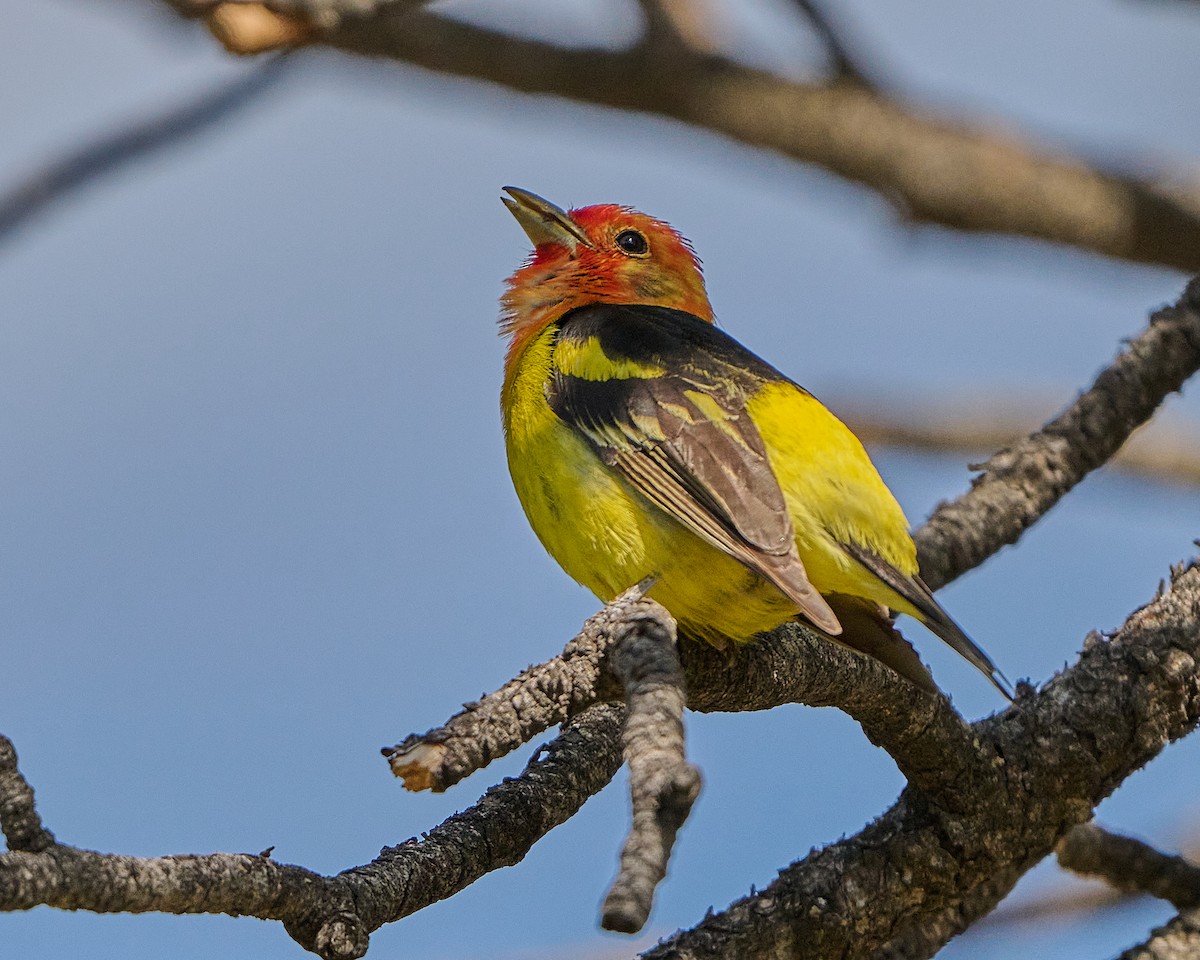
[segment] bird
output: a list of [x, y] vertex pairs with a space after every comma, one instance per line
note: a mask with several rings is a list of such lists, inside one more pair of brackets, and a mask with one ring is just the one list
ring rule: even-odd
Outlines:
[[508, 186], [501, 198], [535, 248], [508, 280], [501, 301], [500, 330], [507, 337], [501, 403], [507, 460], [516, 493], [535, 535], [568, 575], [607, 602], [638, 583], [675, 618], [682, 635], [728, 650], [798, 617], [826, 638], [879, 660], [922, 690], [938, 690], [928, 670], [893, 624], [894, 613], [911, 615], [978, 669], [1010, 700], [1007, 682], [990, 658], [949, 615], [920, 578], [916, 551], [904, 513], [855, 435], [814, 396], [716, 326], [698, 256], [688, 241], [668, 223], [619, 204], [600, 204], [565, 210], [526, 189]]

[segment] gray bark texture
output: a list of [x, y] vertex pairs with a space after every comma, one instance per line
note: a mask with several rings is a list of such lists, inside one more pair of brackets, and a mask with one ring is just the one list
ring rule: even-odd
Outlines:
[[[423, 787], [445, 786], [554, 724], [566, 724], [519, 776], [491, 788], [478, 803], [423, 836], [385, 849], [374, 862], [330, 877], [247, 853], [133, 859], [58, 844], [41, 823], [10, 742], [0, 739], [0, 817], [9, 851], [0, 855], [0, 909], [12, 911], [41, 905], [98, 911], [216, 912], [280, 920], [301, 945], [327, 959], [363, 956], [370, 932], [460, 890], [490, 870], [518, 862], [538, 838], [566, 819], [611, 779], [624, 757], [630, 765], [635, 824], [627, 848], [629, 867], [614, 887], [613, 927], [631, 928], [643, 920], [677, 829], [700, 783], [683, 754], [682, 703], [701, 711], [757, 710], [791, 702], [839, 706], [892, 755], [910, 783], [895, 805], [863, 831], [812, 853], [781, 871], [777, 881], [653, 949], [648, 958], [724, 958], [927, 957], [995, 906], [1024, 872], [1056, 848], [1122, 780], [1200, 722], [1200, 566], [1176, 566], [1162, 590], [1113, 634], [1087, 636], [1078, 662], [1037, 690], [1021, 683], [1015, 703], [1003, 713], [968, 726], [943, 697], [920, 693], [881, 665], [830, 643], [798, 625], [781, 628], [729, 656], [696, 644], [675, 645], [671, 618], [634, 588], [596, 616], [554, 661], [528, 670], [445, 725], [386, 751], [398, 775], [424, 778]], [[941, 506], [918, 534], [923, 567], [934, 584], [949, 580], [1013, 540], [1108, 455], [1200, 364], [1200, 280], [1192, 282], [1176, 305], [1162, 309], [1084, 394], [1046, 427], [993, 458], [963, 498]], [[1186, 913], [1129, 956], [1175, 956], [1196, 932]], [[1159, 861], [1138, 887], [1163, 894], [1180, 867]]]

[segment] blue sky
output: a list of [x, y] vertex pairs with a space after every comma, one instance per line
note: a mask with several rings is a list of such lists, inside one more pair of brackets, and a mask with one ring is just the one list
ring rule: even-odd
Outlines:
[[[501, 282], [526, 253], [526, 240], [498, 201], [501, 184], [523, 185], [565, 205], [619, 200], [670, 220], [696, 243], [723, 327], [836, 407], [867, 395], [893, 404], [949, 397], [984, 406], [1046, 396], [1048, 414], [1068, 400], [1184, 281], [1179, 275], [1011, 240], [904, 227], [881, 199], [817, 172], [685, 127], [317, 53], [259, 102], [183, 148], [146, 159], [73, 196], [0, 249], [0, 645], [5, 666], [0, 728], [15, 740], [49, 826], [68, 843], [143, 855], [275, 847], [278, 859], [336, 872], [435, 824], [524, 763], [527, 749], [440, 796], [405, 794], [376, 752], [558, 649], [597, 605], [546, 557], [525, 524], [504, 467], [497, 409], [501, 345], [493, 328]], [[778, 867], [878, 815], [903, 786], [895, 767], [841, 714], [793, 707], [758, 715], [689, 717], [690, 747], [706, 789], [681, 838], [647, 935], [633, 942], [597, 931], [596, 918], [629, 815], [618, 783], [511, 869], [374, 936], [372, 956], [468, 957], [623, 956], [770, 880]], [[1055, 4], [852, 3], [845, 9], [900, 91], [950, 112], [984, 110], [1001, 123], [1101, 159], [1195, 168], [1200, 146], [1194, 62], [1200, 19], [1187, 5], [1071, 2]], [[1021, 542], [943, 592], [944, 603], [1011, 676], [1043, 679], [1072, 658], [1087, 630], [1115, 628], [1200, 536], [1196, 493], [1105, 474], [1092, 478]], [[8, 27], [0, 40], [0, 188], [88, 136], [203, 90], [249, 67], [140, 4], [0, 0]], [[98, 917], [43, 910], [0, 916], [0, 941], [30, 959], [301, 955], [278, 926], [234, 918]], [[1101, 808], [1104, 822], [1169, 846], [1186, 832], [1198, 785], [1196, 744], [1175, 746]], [[914, 522], [968, 483], [967, 458], [879, 450], [877, 462]], [[1023, 945], [1066, 958], [1108, 955], [1139, 938], [1169, 911], [1149, 904], [1083, 929], [1020, 930]], [[730, 28], [746, 58], [805, 72], [814, 48], [778, 5], [756, 0]], [[603, 4], [572, 4], [553, 21], [546, 1], [532, 6], [519, 28], [620, 44], [631, 26]], [[987, 684], [911, 623], [906, 628], [964, 712], [974, 717], [1000, 706]], [[950, 945], [945, 956], [1011, 957], [1016, 932], [1005, 927]], [[1194, 394], [1172, 401], [1174, 416], [1195, 424], [1200, 411]], [[1015, 895], [1032, 896], [1056, 879], [1044, 866]]]

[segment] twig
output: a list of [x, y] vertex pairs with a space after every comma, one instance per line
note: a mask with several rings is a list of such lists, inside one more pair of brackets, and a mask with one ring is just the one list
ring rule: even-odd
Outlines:
[[862, 59], [858, 54], [852, 54], [843, 37], [843, 28], [834, 24], [818, 0], [795, 0], [795, 3], [823, 44], [832, 62], [835, 77], [839, 80], [857, 84], [868, 89], [881, 89], [881, 85], [873, 78], [871, 72], [864, 67]]
[[1077, 873], [1102, 879], [1120, 891], [1145, 893], [1168, 901], [1181, 910], [1200, 907], [1200, 868], [1179, 856], [1167, 855], [1136, 839], [1111, 833], [1093, 823], [1088, 823], [1076, 827], [1062, 838], [1056, 850], [1060, 866]]
[[0, 195], [0, 243], [10, 239], [21, 226], [73, 192], [132, 162], [164, 148], [178, 144], [250, 104], [283, 76], [291, 61], [277, 55], [256, 69], [196, 99], [172, 107], [152, 117], [141, 119], [128, 127], [105, 135], [45, 165], [35, 173]]
[[36, 853], [53, 846], [56, 842], [53, 834], [44, 827], [36, 810], [34, 792], [19, 770], [17, 754], [11, 741], [0, 733], [0, 828], [3, 832], [9, 850]]
[[624, 633], [612, 651], [612, 669], [625, 687], [628, 712], [623, 735], [624, 757], [629, 769], [632, 806], [632, 827], [621, 852], [619, 872], [603, 904], [602, 927], [616, 932], [635, 933], [643, 927], [649, 915], [656, 887], [664, 877], [676, 833], [686, 820], [700, 789], [700, 773], [685, 760], [683, 714], [686, 697], [677, 649], [675, 623], [666, 610], [653, 601], [643, 600], [625, 619]]
[[464, 710], [445, 723], [423, 734], [412, 734], [395, 746], [382, 748], [394, 774], [403, 780], [406, 789], [442, 791], [596, 701], [620, 696], [620, 691], [604, 668], [611, 648], [624, 634], [627, 618], [643, 597], [644, 586], [640, 584], [620, 595], [587, 621], [558, 657], [527, 669], [493, 693], [464, 706]]

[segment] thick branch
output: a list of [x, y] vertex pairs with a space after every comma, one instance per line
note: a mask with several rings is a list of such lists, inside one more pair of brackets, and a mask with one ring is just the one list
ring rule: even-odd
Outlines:
[[[1044, 151], [987, 129], [936, 117], [861, 85], [790, 81], [676, 44], [662, 50], [650, 43], [616, 52], [562, 48], [448, 20], [404, 5], [382, 5], [376, 15], [348, 18], [318, 40], [348, 52], [394, 59], [436, 71], [494, 82], [525, 93], [558, 95], [573, 100], [668, 117], [818, 166], [877, 192], [901, 206], [907, 218], [959, 229], [1019, 235], [1082, 248], [1121, 259], [1169, 266], [1192, 272], [1200, 269], [1200, 218], [1192, 204], [1181, 202], [1147, 182], [1095, 170], [1081, 160]], [[272, 8], [303, 12], [303, 5], [278, 1]]]
[[1026, 691], [1013, 710], [975, 725], [982, 751], [993, 756], [1003, 789], [977, 792], [973, 807], [951, 811], [909, 788], [892, 809], [857, 835], [816, 852], [788, 868], [764, 892], [744, 899], [646, 954], [649, 959], [784, 957], [794, 958], [894, 956], [927, 957], [993, 907], [1024, 871], [1048, 854], [1066, 829], [1089, 818], [1092, 808], [1134, 770], [1152, 759], [1166, 744], [1192, 731], [1200, 718], [1200, 567], [1177, 571], [1165, 593], [1131, 617], [1110, 641], [1090, 637], [1079, 662], [1035, 696]]

